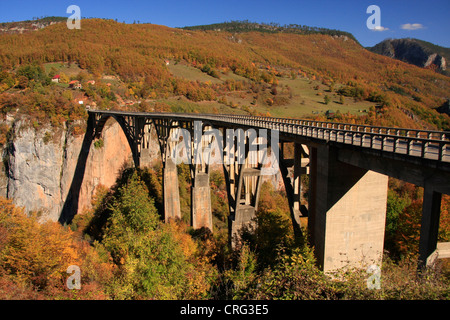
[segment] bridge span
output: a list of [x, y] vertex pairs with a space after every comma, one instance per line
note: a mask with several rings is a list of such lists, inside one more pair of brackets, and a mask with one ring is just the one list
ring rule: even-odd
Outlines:
[[[442, 194], [450, 194], [450, 132], [381, 127], [303, 120], [237, 115], [159, 113], [89, 110], [88, 126], [80, 159], [86, 158], [93, 140], [100, 137], [107, 120], [113, 118], [120, 124], [128, 140], [136, 167], [141, 166], [141, 154], [148, 146], [149, 132], [155, 132], [159, 142], [163, 166], [163, 189], [165, 219], [181, 217], [177, 173], [178, 155], [183, 152], [183, 159], [190, 163], [192, 183], [191, 220], [194, 228], [206, 227], [212, 230], [212, 222], [209, 180], [209, 159], [216, 157], [222, 160], [228, 195], [230, 237], [234, 242], [240, 229], [251, 222], [258, 207], [259, 193], [263, 178], [269, 167], [279, 169], [284, 182], [294, 230], [298, 234], [306, 226], [320, 266], [327, 272], [346, 266], [359, 266], [361, 262], [369, 264], [381, 264], [385, 228], [388, 176], [394, 177], [424, 187], [423, 207], [419, 249], [419, 264], [424, 265], [439, 254], [446, 256], [447, 252], [437, 252], [440, 211]], [[301, 177], [304, 173], [309, 175], [309, 192], [306, 206], [301, 205]], [[81, 185], [84, 169], [80, 164], [75, 173], [78, 180], [72, 187], [72, 195], [75, 199], [77, 185]], [[294, 144], [293, 153], [287, 151], [286, 144]], [[307, 217], [308, 225], [301, 226], [302, 217]], [[60, 220], [70, 218], [63, 214]], [[439, 248], [449, 248], [446, 244]]]

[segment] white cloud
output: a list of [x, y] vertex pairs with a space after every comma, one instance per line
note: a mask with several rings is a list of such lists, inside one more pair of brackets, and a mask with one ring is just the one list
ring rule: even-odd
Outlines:
[[376, 26], [372, 29], [370, 30], [377, 31], [386, 31], [390, 29], [382, 26]]
[[401, 25], [401, 29], [408, 30], [414, 30], [423, 29], [424, 27], [423, 25], [419, 23], [415, 23], [411, 24], [412, 23], [406, 23], [408, 24], [403, 24]]

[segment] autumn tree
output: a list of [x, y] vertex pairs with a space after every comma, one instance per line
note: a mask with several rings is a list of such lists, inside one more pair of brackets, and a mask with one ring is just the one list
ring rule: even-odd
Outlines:
[[64, 83], [65, 84], [69, 82], [70, 80], [68, 76], [63, 72], [61, 72], [60, 75], [60, 83]]
[[[127, 178], [125, 183], [118, 189], [109, 208], [111, 213], [105, 228], [102, 243], [106, 250], [111, 253], [115, 264], [119, 267], [116, 273], [116, 277], [110, 287], [111, 295], [117, 299], [132, 299], [143, 298], [166, 299], [179, 299], [185, 297], [198, 297], [208, 293], [208, 278], [212, 273], [208, 270], [208, 263], [193, 257], [196, 247], [187, 236], [183, 236], [179, 228], [170, 224], [162, 224], [159, 220], [159, 216], [145, 184], [141, 179], [138, 173], [134, 172]], [[192, 285], [200, 286], [202, 290], [193, 290]]]

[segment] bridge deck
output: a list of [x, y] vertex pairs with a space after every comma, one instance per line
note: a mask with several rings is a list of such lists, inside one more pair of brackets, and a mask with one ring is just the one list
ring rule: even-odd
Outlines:
[[440, 131], [420, 130], [404, 128], [377, 127], [373, 126], [301, 120], [251, 116], [206, 114], [162, 113], [130, 112], [118, 111], [90, 110], [89, 112], [97, 115], [126, 116], [141, 117], [155, 119], [168, 119], [176, 121], [206, 121], [221, 127], [240, 127], [278, 130], [285, 137], [293, 139], [298, 138], [313, 140], [317, 143], [331, 142], [365, 148], [412, 157], [438, 161], [443, 169], [450, 171], [450, 132]]

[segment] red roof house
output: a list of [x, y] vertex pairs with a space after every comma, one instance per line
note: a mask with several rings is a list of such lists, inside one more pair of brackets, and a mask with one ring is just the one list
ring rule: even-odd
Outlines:
[[82, 87], [81, 83], [77, 80], [72, 80], [74, 81], [70, 81], [69, 84], [69, 88], [81, 89]]

